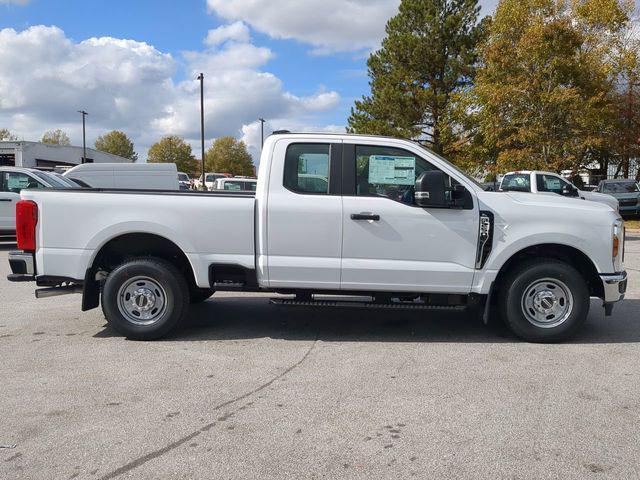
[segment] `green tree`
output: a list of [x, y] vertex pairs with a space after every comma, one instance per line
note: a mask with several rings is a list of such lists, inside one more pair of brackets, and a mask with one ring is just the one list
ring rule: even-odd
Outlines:
[[379, 134], [420, 140], [437, 153], [455, 156], [456, 143], [462, 125], [454, 123], [452, 113], [455, 108], [456, 93], [468, 88], [473, 79], [478, 56], [477, 47], [486, 28], [486, 21], [478, 22], [479, 8], [477, 0], [401, 0], [399, 13], [387, 23], [386, 34], [381, 49], [371, 55], [368, 60], [371, 94], [355, 102], [348, 123], [348, 131], [356, 133]]
[[69, 137], [66, 132], [65, 132], [60, 129], [54, 129], [56, 130], [51, 130], [44, 133], [41, 140], [42, 143], [56, 145], [70, 145], [70, 141]]
[[[614, 155], [607, 159], [617, 163], [617, 173], [629, 177], [632, 158], [640, 158], [640, 25], [631, 23], [625, 27], [616, 49], [615, 64], [615, 87], [614, 98], [617, 121], [612, 140], [612, 148]], [[640, 168], [636, 174], [636, 178], [640, 180]], [[606, 172], [607, 168], [604, 164], [602, 170]]]
[[0, 128], [0, 141], [15, 141], [19, 139], [8, 130], [9, 129], [4, 128]]
[[477, 124], [476, 136], [470, 148], [476, 153], [484, 170], [492, 173], [524, 168], [556, 170], [577, 169], [595, 160], [609, 148], [615, 123], [612, 94], [611, 42], [628, 19], [625, 5], [615, 0], [501, 0], [490, 27], [490, 32], [482, 50], [483, 65], [478, 72], [475, 85], [468, 94], [468, 111], [472, 112]]
[[175, 163], [177, 167], [178, 171], [186, 173], [191, 175], [195, 174], [198, 170], [196, 159], [193, 155], [191, 146], [180, 137], [175, 135], [167, 135], [151, 146], [148, 152], [147, 161], [150, 163]]
[[95, 142], [95, 149], [115, 155], [116, 155], [136, 161], [138, 156], [134, 149], [134, 144], [124, 132], [116, 130], [114, 130], [98, 137]]
[[212, 171], [224, 173], [229, 173], [233, 175], [250, 176], [255, 175], [255, 170], [251, 156], [247, 150], [246, 144], [242, 141], [238, 140], [231, 136], [225, 136], [215, 140], [211, 148], [207, 150], [205, 157], [205, 166], [208, 171]]

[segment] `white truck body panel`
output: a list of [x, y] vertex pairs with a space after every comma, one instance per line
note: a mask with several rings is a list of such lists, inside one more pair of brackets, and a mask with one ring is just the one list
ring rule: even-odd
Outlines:
[[42, 246], [37, 250], [36, 261], [39, 274], [82, 279], [99, 248], [112, 239], [128, 233], [150, 233], [169, 239], [189, 257], [198, 286], [208, 287], [208, 264], [213, 263], [225, 263], [241, 265], [247, 268], [254, 268], [254, 199], [250, 197], [234, 198], [230, 197], [177, 193], [173, 195], [162, 195], [139, 193], [106, 193], [94, 192], [87, 194], [77, 191], [66, 194], [58, 191], [48, 191], [44, 196], [35, 191], [24, 191], [23, 198], [38, 201], [40, 216], [37, 243]]

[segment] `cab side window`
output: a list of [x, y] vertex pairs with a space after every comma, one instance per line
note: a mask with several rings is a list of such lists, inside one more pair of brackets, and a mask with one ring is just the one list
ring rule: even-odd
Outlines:
[[433, 165], [415, 154], [405, 150], [394, 148], [378, 146], [356, 146], [356, 196], [380, 196], [408, 204], [414, 204], [415, 181], [423, 172], [436, 169]]
[[29, 188], [34, 189], [42, 189], [46, 187], [43, 184], [34, 178], [26, 174], [17, 172], [6, 172], [3, 174], [2, 191], [18, 193], [23, 189]]
[[311, 194], [329, 194], [329, 178], [330, 144], [292, 144], [288, 148], [286, 153], [284, 171], [284, 186], [293, 192]]
[[549, 192], [558, 194], [562, 194], [562, 189], [564, 185], [568, 186], [569, 184], [561, 179], [553, 175], [537, 174], [536, 178], [537, 184], [537, 188], [539, 192]]

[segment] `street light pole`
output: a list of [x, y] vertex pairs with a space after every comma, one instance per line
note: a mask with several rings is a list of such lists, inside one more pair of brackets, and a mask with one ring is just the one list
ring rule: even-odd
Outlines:
[[82, 163], [84, 164], [86, 161], [86, 135], [85, 122], [85, 118], [88, 114], [85, 110], [81, 110], [77, 112], [82, 114], [82, 121], [83, 141], [83, 152]]
[[201, 117], [201, 148], [202, 178], [202, 190], [206, 190], [205, 167], [205, 151], [204, 128], [204, 89], [203, 85], [204, 79], [204, 74], [201, 72], [197, 78], [200, 82], [200, 95]]
[[259, 118], [259, 120], [261, 123], [261, 151], [264, 145], [264, 129], [265, 119], [263, 118]]

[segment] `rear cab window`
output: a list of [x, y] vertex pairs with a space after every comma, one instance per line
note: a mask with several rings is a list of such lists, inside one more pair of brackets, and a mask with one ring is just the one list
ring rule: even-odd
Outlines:
[[284, 170], [284, 186], [289, 190], [298, 193], [306, 194], [327, 195], [329, 192], [329, 180], [330, 148], [330, 144], [313, 144], [293, 144], [289, 145], [286, 152]]

